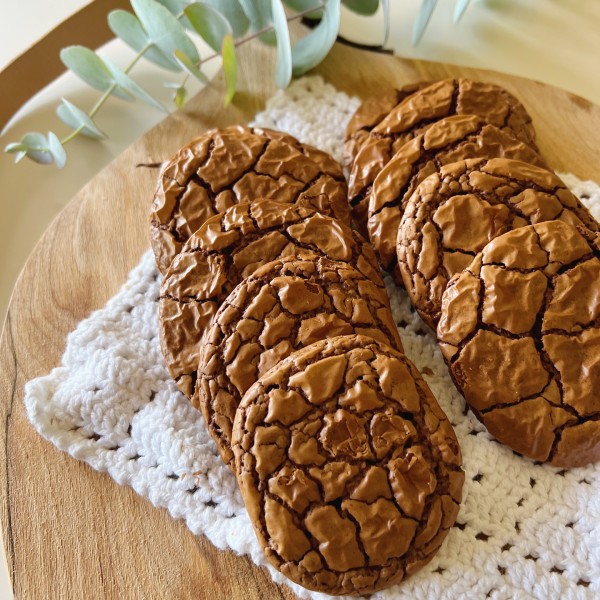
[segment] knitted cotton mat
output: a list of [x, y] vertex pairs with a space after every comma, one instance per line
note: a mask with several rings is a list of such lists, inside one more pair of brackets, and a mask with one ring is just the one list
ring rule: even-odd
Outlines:
[[[184, 518], [192, 533], [205, 535], [216, 547], [249, 555], [257, 565], [266, 565], [232, 474], [221, 461], [200, 415], [178, 391], [170, 379], [159, 348], [157, 319], [160, 278], [150, 252], [145, 254], [120, 291], [104, 307], [88, 316], [68, 337], [62, 364], [48, 375], [29, 382], [24, 389], [28, 416], [39, 433], [63, 450], [100, 471], [107, 471], [118, 484], [125, 484], [177, 518]], [[407, 355], [418, 367], [453, 424], [462, 447], [466, 476], [463, 501], [456, 524], [432, 562], [405, 582], [373, 595], [372, 599], [510, 599], [533, 598], [544, 600], [600, 598], [600, 465], [564, 471], [523, 459], [493, 440], [469, 411], [452, 383], [434, 337], [412, 309], [405, 293], [389, 281], [388, 286], [394, 314]], [[341, 159], [343, 128], [360, 101], [340, 93], [319, 78], [303, 78], [268, 101], [266, 110], [257, 116], [255, 124], [283, 130]], [[565, 181], [600, 220], [600, 186], [563, 174]], [[329, 596], [305, 591], [268, 566], [274, 581], [287, 583], [300, 597], [325, 599]]]

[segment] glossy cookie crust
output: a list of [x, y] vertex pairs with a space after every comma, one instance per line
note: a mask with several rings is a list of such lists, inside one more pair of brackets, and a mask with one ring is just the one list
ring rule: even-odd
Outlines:
[[300, 144], [293, 136], [267, 129], [233, 126], [208, 131], [179, 150], [161, 169], [150, 215], [151, 242], [160, 272], [164, 274], [188, 238], [209, 218], [235, 204], [262, 198], [270, 198], [287, 203], [300, 203], [350, 223], [350, 218], [347, 197], [347, 188], [341, 167], [331, 156], [311, 146]]
[[375, 179], [369, 201], [367, 228], [370, 240], [373, 244], [383, 268], [394, 273], [396, 280], [401, 280], [396, 264], [396, 240], [398, 230], [406, 204], [418, 185], [428, 176], [439, 171], [445, 165], [461, 160], [477, 158], [504, 158], [515, 159], [542, 167], [546, 166], [542, 158], [531, 147], [517, 139], [510, 131], [500, 129], [473, 115], [456, 115], [436, 122], [424, 132], [402, 146]]
[[577, 467], [600, 460], [600, 234], [559, 221], [550, 221], [512, 231], [490, 242], [465, 271], [451, 281], [443, 297], [441, 318], [437, 329], [440, 346], [456, 385], [475, 414], [498, 440], [525, 456], [561, 467]]
[[159, 305], [159, 328], [162, 351], [171, 375], [182, 392], [190, 398], [194, 391], [199, 358], [199, 344], [203, 334], [220, 305], [235, 286], [261, 266], [282, 256], [293, 255], [308, 250], [331, 259], [349, 263], [383, 289], [383, 283], [373, 250], [362, 237], [338, 220], [323, 215], [310, 208], [266, 200], [235, 205], [223, 213], [212, 217], [188, 239], [184, 247], [174, 260], [161, 286]]
[[492, 84], [462, 79], [450, 79], [437, 82], [409, 96], [398, 105], [372, 130], [356, 155], [349, 178], [349, 196], [353, 219], [362, 227], [366, 227], [368, 204], [372, 185], [377, 175], [401, 146], [440, 119], [454, 115], [475, 115], [503, 130], [508, 129], [516, 138], [535, 149], [535, 134], [530, 117], [519, 101], [504, 89]]
[[322, 339], [351, 334], [364, 334], [402, 350], [401, 342], [393, 319], [386, 292], [349, 264], [326, 259], [321, 256], [308, 254], [301, 259], [291, 256], [266, 264], [238, 285], [225, 300], [217, 312], [204, 340], [198, 371], [198, 392], [191, 401], [202, 410], [208, 428], [225, 463], [232, 465], [231, 432], [236, 410], [245, 392], [263, 374], [293, 352]]
[[369, 132], [385, 118], [397, 105], [414, 92], [430, 85], [433, 82], [418, 82], [408, 84], [398, 89], [390, 89], [380, 94], [366, 99], [359, 107], [353, 115], [347, 125], [344, 138], [344, 165], [350, 167], [363, 142], [368, 138]]
[[472, 159], [447, 165], [419, 185], [407, 205], [398, 233], [397, 244], [398, 262], [403, 282], [417, 311], [430, 326], [435, 328], [440, 316], [442, 295], [451, 277], [466, 268], [489, 241], [508, 231], [531, 224], [557, 219], [575, 225], [584, 224], [588, 229], [597, 230], [598, 224], [588, 211], [553, 172], [518, 161], [503, 159]]
[[455, 521], [461, 499], [464, 477], [459, 446], [451, 426], [421, 376], [406, 356], [366, 336], [344, 336], [316, 343], [289, 356], [259, 379], [245, 395], [234, 420], [233, 445], [238, 481], [254, 529], [268, 560], [287, 577], [307, 588], [333, 594], [367, 594], [397, 582], [415, 572], [432, 558]]

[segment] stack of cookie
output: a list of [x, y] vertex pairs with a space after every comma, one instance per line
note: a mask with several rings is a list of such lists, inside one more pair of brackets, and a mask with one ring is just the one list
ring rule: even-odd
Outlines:
[[600, 459], [600, 240], [598, 223], [538, 155], [531, 120], [522, 105], [505, 90], [493, 85], [460, 79], [413, 85], [363, 103], [347, 127], [345, 153], [350, 169], [349, 198], [354, 219], [369, 236], [382, 266], [404, 285], [421, 318], [435, 330], [453, 379], [475, 414], [496, 438], [528, 457], [560, 466], [580, 466]]
[[269, 561], [292, 580], [308, 588], [335, 594], [367, 594], [405, 578], [428, 562], [444, 540], [457, 515], [463, 484], [460, 449], [452, 428], [423, 379], [403, 353], [373, 248], [350, 225], [346, 183], [340, 166], [331, 157], [284, 134], [260, 129], [233, 127], [208, 132], [179, 151], [162, 169], [151, 215], [152, 246], [164, 277], [159, 304], [160, 337], [165, 361], [179, 389], [202, 411], [208, 428], [225, 463], [235, 472], [255, 531]]

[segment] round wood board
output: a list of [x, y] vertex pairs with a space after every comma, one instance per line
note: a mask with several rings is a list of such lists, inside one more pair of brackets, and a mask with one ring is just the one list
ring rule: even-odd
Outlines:
[[[247, 558], [215, 549], [205, 538], [193, 535], [186, 526], [125, 487], [63, 453], [39, 436], [29, 423], [22, 403], [24, 383], [59, 365], [67, 334], [93, 310], [102, 306], [117, 291], [148, 246], [148, 213], [157, 171], [135, 166], [139, 163], [154, 163], [169, 157], [181, 145], [207, 128], [249, 121], [275, 91], [271, 78], [264, 75], [274, 69], [274, 50], [252, 42], [239, 53], [239, 90], [231, 107], [224, 109], [222, 77], [193, 99], [185, 110], [169, 117], [137, 141], [91, 181], [76, 196], [51, 225], [29, 258], [13, 293], [0, 344], [0, 384], [1, 444], [0, 516], [9, 569], [17, 598], [193, 598], [197, 600], [220, 598], [295, 598], [288, 588], [273, 584], [265, 570], [257, 568]], [[600, 108], [579, 97], [547, 85], [502, 74], [435, 63], [407, 60], [336, 45], [325, 62], [315, 70], [340, 90], [363, 97], [416, 80], [463, 76], [500, 84], [518, 97], [533, 116], [541, 151], [555, 170], [574, 172], [578, 177], [600, 181], [600, 164], [597, 159], [600, 130]]]

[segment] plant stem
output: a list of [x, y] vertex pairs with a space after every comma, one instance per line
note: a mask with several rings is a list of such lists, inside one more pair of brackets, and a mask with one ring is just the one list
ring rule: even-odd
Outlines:
[[[89, 112], [88, 115], [91, 118], [97, 113], [116, 88], [116, 84], [114, 82], [101, 96]], [[152, 44], [146, 44], [132, 60], [124, 70], [127, 75], [131, 70], [148, 50], [152, 47]], [[84, 126], [80, 126], [60, 141], [63, 146], [79, 135]]]

